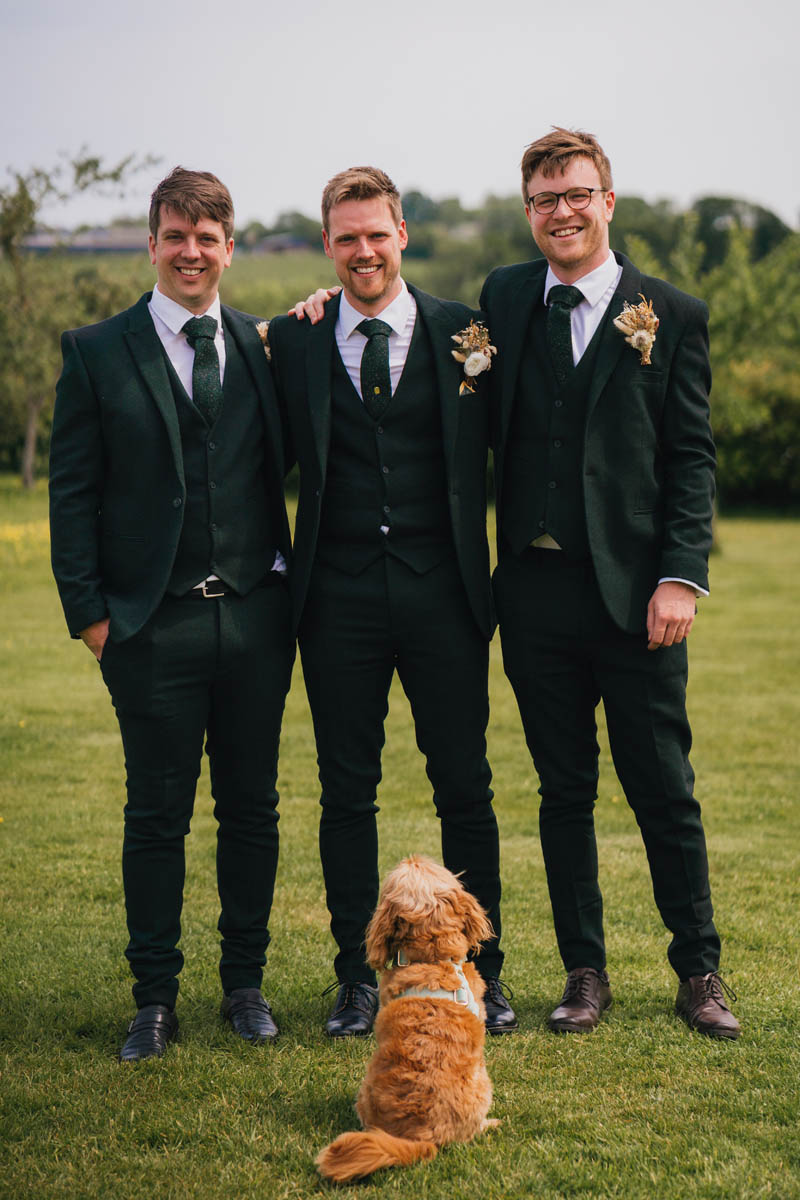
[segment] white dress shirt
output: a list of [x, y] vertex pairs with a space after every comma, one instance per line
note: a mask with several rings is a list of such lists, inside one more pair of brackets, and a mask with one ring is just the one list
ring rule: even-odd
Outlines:
[[[571, 323], [573, 362], [577, 365], [598, 328], [618, 286], [623, 267], [619, 264], [611, 251], [604, 263], [572, 284], [582, 293], [585, 298], [571, 311]], [[561, 282], [548, 264], [544, 292], [544, 302], [547, 306], [550, 289]], [[661, 577], [658, 582], [678, 582], [686, 584], [694, 589], [697, 596], [710, 594], [693, 581], [675, 577]], [[545, 542], [547, 535], [535, 540], [550, 548], [557, 548], [551, 537]]]
[[[417, 309], [416, 302], [401, 278], [401, 291], [389, 305], [378, 314], [377, 318], [391, 326], [392, 331], [389, 337], [389, 364], [392, 390], [394, 394], [403, 371], [413, 335]], [[366, 319], [364, 314], [357, 311], [342, 291], [335, 333], [338, 348], [344, 365], [357, 392], [361, 396], [360, 368], [363, 351], [367, 341], [365, 335], [357, 330], [358, 323]]]
[[[573, 284], [585, 297], [572, 311], [571, 320], [573, 362], [577, 365], [600, 324], [621, 278], [622, 269], [611, 252], [603, 264]], [[548, 265], [545, 282], [544, 302], [547, 307], [550, 289], [561, 282]]]
[[148, 306], [154, 326], [170, 361], [189, 397], [193, 399], [192, 372], [194, 360], [194, 349], [190, 346], [182, 329], [186, 322], [194, 316], [210, 316], [217, 322], [215, 344], [219, 359], [221, 384], [223, 380], [226, 359], [224, 333], [221, 320], [221, 308], [218, 294], [204, 314], [196, 314], [186, 309], [160, 291], [156, 283]]

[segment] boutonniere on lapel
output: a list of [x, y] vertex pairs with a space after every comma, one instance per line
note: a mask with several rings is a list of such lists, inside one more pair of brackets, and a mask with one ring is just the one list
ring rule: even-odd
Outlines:
[[464, 365], [465, 378], [459, 386], [459, 396], [477, 391], [473, 379], [483, 372], [490, 369], [492, 356], [497, 353], [496, 347], [490, 343], [488, 330], [482, 322], [471, 321], [465, 329], [450, 337], [460, 347], [451, 351], [453, 358]]
[[650, 353], [654, 344], [656, 332], [659, 326], [659, 320], [653, 311], [652, 300], [648, 302], [640, 292], [641, 303], [633, 307], [625, 300], [623, 310], [613, 323], [619, 331], [626, 335], [625, 340], [631, 347], [639, 352], [641, 365], [651, 365]]
[[262, 342], [267, 361], [271, 361], [271, 350], [269, 345], [268, 336], [269, 320], [264, 320], [257, 323], [256, 330]]

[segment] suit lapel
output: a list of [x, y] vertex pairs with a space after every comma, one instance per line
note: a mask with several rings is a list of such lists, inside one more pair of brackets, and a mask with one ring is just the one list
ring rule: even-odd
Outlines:
[[282, 478], [284, 472], [283, 453], [283, 437], [277, 407], [271, 400], [267, 390], [267, 379], [268, 369], [263, 344], [256, 330], [256, 322], [226, 305], [221, 305], [224, 326], [235, 342], [246, 363], [257, 390], [259, 402], [269, 435], [268, 439], [277, 479]]
[[306, 375], [308, 394], [309, 415], [323, 480], [326, 474], [331, 424], [331, 395], [332, 359], [335, 349], [335, 330], [340, 301], [338, 295], [326, 305], [323, 319], [309, 329], [306, 347]]
[[183, 459], [179, 424], [162, 345], [155, 329], [148, 307], [149, 294], [145, 294], [129, 312], [129, 324], [123, 335], [136, 367], [166, 425], [169, 440], [179, 477], [183, 480]]
[[416, 300], [418, 317], [422, 320], [425, 329], [431, 339], [441, 412], [443, 443], [448, 480], [452, 481], [455, 476], [456, 461], [455, 454], [457, 444], [459, 423], [463, 402], [458, 392], [462, 378], [462, 365], [452, 357], [453, 343], [453, 318], [437, 299], [409, 285], [409, 290]]
[[618, 261], [622, 264], [623, 270], [618, 286], [608, 306], [591, 380], [586, 415], [588, 421], [601, 394], [626, 347], [623, 335], [615, 328], [613, 321], [622, 311], [625, 300], [634, 305], [639, 301], [639, 292], [641, 288], [641, 273], [628, 259], [621, 255], [616, 255]]
[[537, 305], [543, 302], [544, 285], [546, 270], [540, 269], [521, 281], [509, 297], [506, 307], [504, 336], [502, 340], [505, 348], [498, 356], [501, 363], [501, 376], [500, 445], [505, 446], [513, 407], [521, 359], [532, 315]]

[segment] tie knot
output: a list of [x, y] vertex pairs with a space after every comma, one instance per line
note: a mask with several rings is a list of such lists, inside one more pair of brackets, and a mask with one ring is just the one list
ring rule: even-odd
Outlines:
[[375, 336], [383, 336], [388, 337], [392, 331], [392, 327], [387, 323], [376, 318], [363, 320], [357, 325], [356, 329], [369, 339]]
[[182, 329], [191, 347], [194, 348], [197, 340], [204, 338], [214, 339], [217, 331], [217, 321], [213, 318], [208, 316], [190, 318], [184, 325]]
[[558, 284], [554, 286], [549, 290], [548, 297], [548, 304], [552, 305], [555, 304], [563, 307], [570, 311], [576, 307], [584, 298], [583, 294], [578, 288], [571, 286]]

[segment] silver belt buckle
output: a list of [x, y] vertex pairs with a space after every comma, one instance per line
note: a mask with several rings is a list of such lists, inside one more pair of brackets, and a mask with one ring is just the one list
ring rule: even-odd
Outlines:
[[222, 582], [223, 581], [217, 580], [212, 581], [206, 580], [203, 582], [201, 591], [204, 598], [217, 598], [222, 597], [226, 594], [224, 590], [215, 592], [207, 590], [209, 585], [213, 586]]

